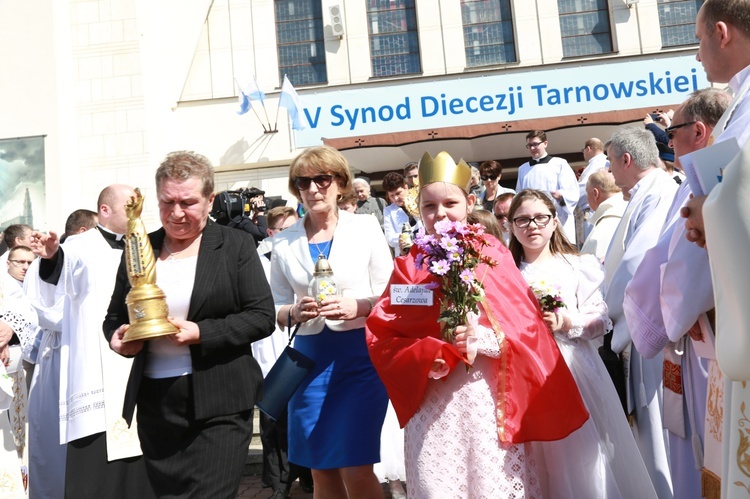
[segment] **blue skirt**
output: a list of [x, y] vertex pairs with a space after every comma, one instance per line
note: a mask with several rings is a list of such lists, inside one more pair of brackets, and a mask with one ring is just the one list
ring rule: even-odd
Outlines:
[[294, 347], [315, 361], [315, 367], [301, 385], [289, 403], [288, 412], [288, 460], [295, 464], [314, 469], [330, 469], [371, 464], [380, 461], [380, 436], [388, 402], [387, 393], [370, 360], [363, 328], [340, 332], [332, 331], [326, 326], [321, 333], [314, 335], [296, 336]]

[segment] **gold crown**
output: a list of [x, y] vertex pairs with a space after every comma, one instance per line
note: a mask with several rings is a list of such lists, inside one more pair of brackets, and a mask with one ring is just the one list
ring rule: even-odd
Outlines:
[[449, 153], [442, 151], [433, 159], [429, 153], [425, 152], [420, 161], [418, 171], [420, 188], [434, 182], [446, 182], [456, 185], [468, 193], [471, 180], [471, 168], [461, 159], [457, 165]]

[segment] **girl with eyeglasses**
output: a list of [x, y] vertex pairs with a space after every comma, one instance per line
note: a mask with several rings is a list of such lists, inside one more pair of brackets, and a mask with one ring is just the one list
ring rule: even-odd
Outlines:
[[[351, 191], [352, 175], [346, 160], [340, 152], [328, 146], [308, 148], [291, 162], [289, 174], [289, 190], [305, 208], [306, 216], [275, 236], [271, 262], [270, 280], [276, 307], [278, 324], [285, 328], [301, 324], [293, 346], [316, 363], [288, 404], [288, 462], [312, 469], [315, 497], [332, 498], [383, 498], [382, 488], [373, 471], [373, 463], [380, 461], [380, 435], [388, 403], [387, 393], [370, 360], [365, 340], [364, 324], [373, 304], [384, 290], [393, 267], [391, 254], [379, 222], [374, 216], [346, 212], [337, 206], [342, 195]], [[318, 301], [307, 291], [320, 253], [328, 260], [341, 293]]]
[[540, 462], [545, 465], [549, 474], [549, 489], [553, 497], [623, 498], [628, 497], [655, 498], [656, 494], [629, 427], [620, 400], [597, 350], [603, 335], [612, 327], [601, 290], [604, 274], [603, 267], [593, 255], [579, 255], [577, 249], [568, 241], [558, 220], [554, 203], [544, 191], [524, 190], [517, 194], [510, 207], [511, 239], [509, 247], [517, 266], [541, 303], [544, 321], [555, 340], [577, 384], [591, 417], [582, 427], [561, 441], [536, 443]]

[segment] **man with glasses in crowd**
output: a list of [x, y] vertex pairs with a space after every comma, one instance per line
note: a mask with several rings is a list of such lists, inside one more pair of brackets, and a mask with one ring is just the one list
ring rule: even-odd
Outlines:
[[[688, 182], [683, 182], [677, 191], [656, 247], [647, 251], [626, 289], [623, 307], [636, 349], [647, 359], [664, 353], [664, 427], [668, 430], [670, 463], [674, 497], [700, 499], [701, 495], [701, 464], [716, 477], [722, 473], [713, 452], [704, 452], [704, 429], [709, 371], [709, 360], [698, 357], [699, 337], [708, 339], [713, 335], [708, 314], [713, 314], [714, 298], [707, 252], [685, 239], [685, 220], [680, 217], [680, 209], [692, 194]], [[729, 104], [730, 96], [722, 90], [709, 88], [694, 92], [673, 114], [674, 125], [665, 129], [678, 161], [679, 157], [708, 146], [712, 131]], [[717, 364], [714, 368], [714, 393], [724, 388]], [[710, 430], [705, 438], [712, 439]]]
[[548, 155], [547, 150], [548, 143], [546, 133], [541, 130], [533, 130], [526, 135], [526, 147], [530, 152], [532, 159], [519, 167], [516, 189], [517, 193], [525, 189], [536, 189], [548, 192], [555, 204], [558, 217], [569, 240], [575, 244], [576, 240], [574, 214], [580, 195], [578, 183], [574, 172], [566, 160]]
[[[31, 243], [32, 226], [24, 224], [13, 224], [6, 228], [3, 233], [4, 238], [3, 240], [8, 249], [10, 250], [18, 246], [24, 246], [29, 247]], [[0, 275], [7, 274], [8, 270], [7, 262], [9, 257], [9, 251], [0, 255]]]
[[7, 270], [10, 277], [21, 283], [23, 283], [26, 273], [30, 265], [34, 262], [35, 256], [29, 247], [25, 246], [16, 246], [8, 252]]

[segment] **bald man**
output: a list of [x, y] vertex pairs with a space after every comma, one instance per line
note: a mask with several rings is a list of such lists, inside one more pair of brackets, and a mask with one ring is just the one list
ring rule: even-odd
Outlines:
[[[111, 351], [102, 331], [102, 324], [113, 290], [117, 270], [121, 260], [128, 220], [125, 205], [135, 191], [129, 186], [115, 183], [102, 190], [97, 200], [99, 225], [94, 229], [69, 237], [62, 246], [56, 233], [43, 234], [36, 231], [32, 237], [32, 249], [41, 259], [35, 282], [37, 311], [60, 328], [60, 350], [66, 354], [60, 357], [59, 441], [67, 443], [64, 478], [65, 497], [106, 497], [111, 498], [154, 497], [143, 464], [136, 426], [128, 427], [121, 415], [126, 384], [133, 359], [124, 358]], [[37, 477], [49, 477], [44, 455], [32, 455], [29, 470]], [[48, 485], [48, 481], [40, 480], [42, 486]]]

